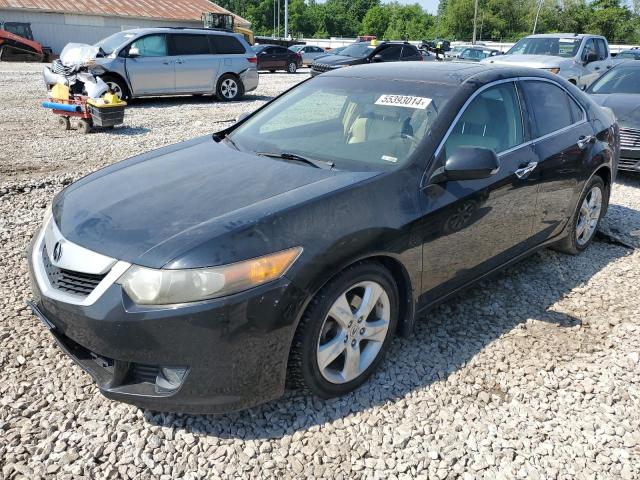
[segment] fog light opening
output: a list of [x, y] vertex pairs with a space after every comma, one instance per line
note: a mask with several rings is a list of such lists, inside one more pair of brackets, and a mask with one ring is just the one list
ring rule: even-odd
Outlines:
[[167, 391], [173, 391], [179, 388], [183, 381], [187, 371], [187, 367], [160, 367], [156, 380], [156, 388]]

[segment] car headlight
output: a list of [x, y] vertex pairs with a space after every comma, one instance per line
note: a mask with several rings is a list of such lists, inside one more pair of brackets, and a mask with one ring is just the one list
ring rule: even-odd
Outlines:
[[558, 74], [560, 70], [560, 68], [559, 67], [555, 67], [553, 68], [545, 68], [544, 70], [548, 71], [554, 74]]
[[251, 288], [282, 277], [302, 252], [301, 246], [261, 257], [223, 266], [194, 269], [175, 270], [155, 269], [133, 265], [117, 281], [136, 304], [147, 305], [161, 305], [193, 302], [225, 296]]

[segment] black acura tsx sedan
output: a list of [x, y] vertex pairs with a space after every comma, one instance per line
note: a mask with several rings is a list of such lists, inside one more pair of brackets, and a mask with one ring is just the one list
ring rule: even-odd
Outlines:
[[617, 163], [619, 130], [613, 116], [564, 79], [543, 71], [468, 64], [425, 64], [419, 62], [359, 66], [327, 73], [305, 81], [221, 132], [156, 150], [106, 167], [72, 184], [56, 196], [32, 242], [29, 257], [33, 289], [32, 308], [68, 355], [92, 376], [105, 396], [156, 410], [190, 412], [224, 412], [248, 407], [281, 396], [286, 385], [326, 398], [348, 393], [363, 383], [377, 367], [395, 335], [410, 335], [417, 314], [495, 271], [548, 245], [575, 255], [588, 246], [606, 209]]

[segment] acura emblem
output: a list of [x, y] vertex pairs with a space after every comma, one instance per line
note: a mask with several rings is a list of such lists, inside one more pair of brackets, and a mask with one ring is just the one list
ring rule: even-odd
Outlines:
[[60, 242], [56, 242], [56, 243], [53, 250], [53, 260], [57, 262], [58, 261], [60, 260], [62, 253], [62, 246]]

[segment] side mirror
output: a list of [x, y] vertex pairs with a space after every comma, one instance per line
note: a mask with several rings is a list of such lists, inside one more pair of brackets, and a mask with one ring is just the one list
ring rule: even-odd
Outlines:
[[136, 47], [131, 47], [128, 52], [127, 55], [128, 57], [133, 58], [140, 56], [139, 49]]
[[383, 56], [381, 54], [377, 54], [372, 57], [371, 62], [383, 62]]
[[488, 148], [468, 146], [462, 146], [457, 148], [449, 157], [444, 166], [436, 170], [431, 177], [430, 183], [439, 183], [450, 180], [456, 181], [481, 179], [489, 177], [498, 172], [500, 165], [497, 155], [494, 150]]
[[251, 114], [248, 112], [244, 112], [237, 115], [236, 119], [236, 123], [240, 122], [249, 116]]

